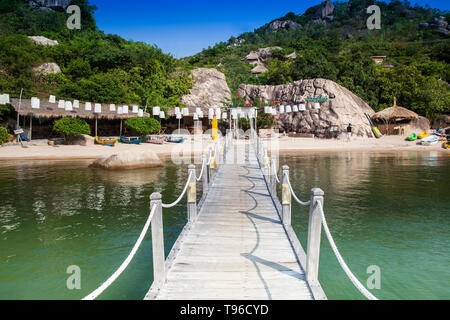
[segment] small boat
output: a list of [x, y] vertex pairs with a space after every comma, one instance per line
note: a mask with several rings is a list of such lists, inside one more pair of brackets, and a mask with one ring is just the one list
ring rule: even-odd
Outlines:
[[106, 146], [109, 146], [113, 147], [117, 143], [118, 139], [107, 139], [99, 138], [97, 135], [95, 138], [95, 143]]
[[166, 136], [166, 140], [167, 142], [176, 143], [183, 143], [185, 140], [185, 138], [181, 137], [174, 137]]
[[448, 140], [444, 143], [443, 147], [446, 149], [450, 149], [450, 140]]
[[423, 132], [418, 135], [418, 139], [423, 139], [429, 136], [428, 132]]
[[411, 141], [416, 141], [418, 138], [417, 134], [414, 133], [412, 134], [409, 136], [408, 135], [408, 140]]
[[423, 145], [428, 146], [436, 144], [439, 142], [439, 137], [433, 135], [422, 139], [420, 143]]
[[156, 137], [148, 136], [147, 138], [146, 136], [145, 142], [148, 143], [162, 145], [164, 143], [165, 139], [164, 137]]
[[137, 137], [121, 137], [119, 140], [119, 142], [126, 144], [133, 144], [137, 145], [141, 144], [143, 140], [141, 138]]

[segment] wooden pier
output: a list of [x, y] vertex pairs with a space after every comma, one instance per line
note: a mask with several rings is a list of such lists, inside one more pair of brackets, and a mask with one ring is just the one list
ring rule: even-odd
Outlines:
[[[189, 166], [188, 178], [183, 192], [173, 204], [163, 204], [161, 194], [155, 193], [150, 196], [150, 214], [138, 240], [129, 255], [115, 273], [84, 299], [91, 300], [96, 298], [114, 282], [127, 267], [137, 252], [151, 224], [153, 267], [153, 282], [144, 299], [151, 300], [324, 300], [326, 296], [318, 280], [322, 226], [341, 267], [357, 289], [368, 299], [376, 299], [359, 281], [350, 270], [339, 252], [328, 228], [323, 209], [324, 193], [319, 189], [312, 189], [309, 201], [303, 202], [296, 196], [289, 179], [289, 167], [282, 166], [280, 178], [275, 158], [269, 159], [267, 146], [254, 132], [249, 141], [241, 140], [228, 136], [210, 150], [209, 157], [203, 155], [201, 167], [198, 174], [194, 165]], [[163, 211], [178, 204], [187, 194], [187, 223], [166, 258], [164, 249]], [[291, 200], [309, 208], [307, 252], [306, 254], [291, 225]], [[201, 179], [203, 187], [201, 199], [197, 202], [197, 183]], [[278, 184], [281, 190], [281, 204], [277, 194]]]
[[[296, 252], [297, 245], [292, 243], [289, 235], [281, 220], [281, 215], [270, 192], [253, 146], [248, 143], [244, 164], [234, 164], [233, 159], [227, 159], [215, 176], [196, 219], [187, 232], [183, 233], [176, 245], [170, 265], [166, 271], [166, 278], [160, 287], [152, 287], [145, 299], [189, 300], [194, 299], [259, 300], [263, 299], [292, 300], [310, 300], [318, 297], [325, 298], [322, 290], [315, 290], [315, 297], [306, 279], [305, 270], [300, 261], [305, 251]], [[236, 153], [230, 152], [226, 156], [233, 157]]]

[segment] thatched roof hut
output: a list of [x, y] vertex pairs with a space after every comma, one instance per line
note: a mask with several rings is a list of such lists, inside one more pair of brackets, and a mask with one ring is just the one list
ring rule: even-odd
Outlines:
[[[49, 103], [51, 102], [40, 100], [40, 109], [33, 109], [31, 105], [31, 100], [27, 99], [22, 99], [19, 111], [19, 99], [11, 99], [11, 104], [16, 111], [22, 116], [29, 116], [31, 115], [35, 118], [45, 118], [49, 119], [54, 118], [61, 118], [69, 116], [85, 119], [92, 119], [119, 120], [137, 117], [138, 113], [133, 113], [131, 106], [128, 114], [118, 114], [117, 110], [119, 106], [116, 106], [116, 111], [110, 111], [110, 105], [103, 104], [101, 108], [101, 113], [94, 113], [94, 104], [92, 104], [92, 111], [85, 110], [85, 106], [81, 102], [79, 108], [73, 108], [72, 112], [58, 107], [58, 103]], [[144, 116], [149, 116], [149, 113], [144, 113]]]
[[370, 117], [374, 120], [389, 122], [396, 122], [419, 119], [419, 115], [416, 113], [405, 108], [396, 105], [396, 98], [394, 101], [394, 105], [393, 107], [387, 108], [377, 113]]

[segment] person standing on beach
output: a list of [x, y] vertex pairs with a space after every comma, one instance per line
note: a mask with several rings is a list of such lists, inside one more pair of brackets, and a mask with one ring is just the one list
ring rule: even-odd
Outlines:
[[351, 122], [347, 128], [347, 140], [349, 143], [352, 135], [352, 127]]

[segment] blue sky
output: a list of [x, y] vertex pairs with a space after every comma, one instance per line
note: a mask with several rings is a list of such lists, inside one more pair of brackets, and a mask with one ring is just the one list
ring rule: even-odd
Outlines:
[[[225, 1], [185, 1], [174, 0], [170, 1], [116, 0], [89, 0], [99, 8], [95, 13], [98, 27], [106, 33], [117, 34], [128, 40], [141, 41], [151, 44], [155, 44], [166, 53], [170, 53], [179, 58], [192, 55], [218, 42], [227, 40], [232, 36], [236, 36], [244, 32], [251, 31], [291, 11], [297, 14], [302, 13], [308, 8], [321, 3], [321, 0], [292, 0], [278, 1], [274, 0], [242, 1], [231, 0]], [[419, 0], [410, 2], [422, 5], [427, 3], [433, 8], [438, 8], [442, 10], [450, 10], [450, 0], [433, 0], [425, 1]]]

